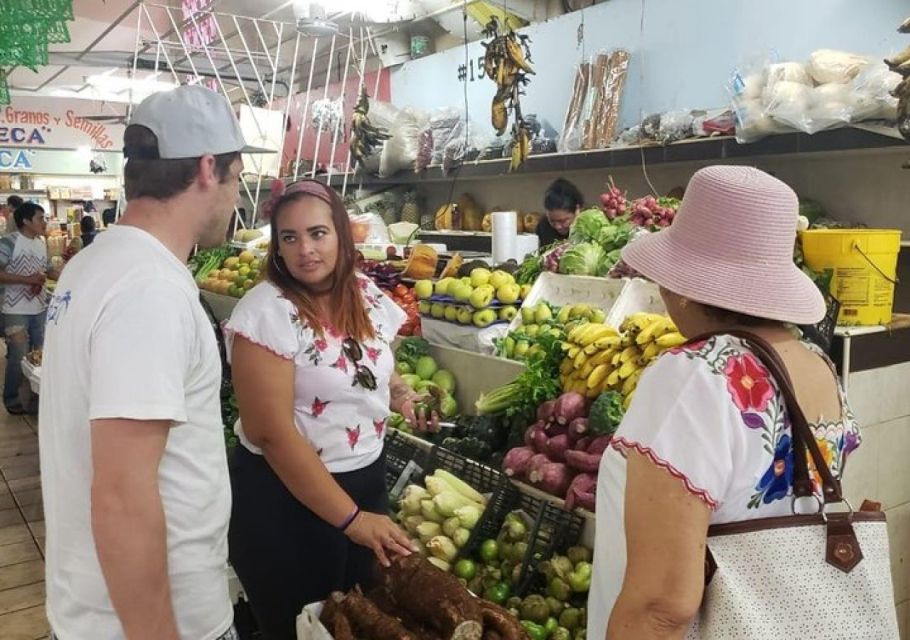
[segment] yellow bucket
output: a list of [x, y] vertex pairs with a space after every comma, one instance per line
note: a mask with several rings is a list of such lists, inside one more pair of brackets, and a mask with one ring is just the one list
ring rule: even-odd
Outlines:
[[834, 273], [830, 286], [830, 292], [841, 304], [838, 325], [871, 326], [891, 323], [897, 262], [900, 246], [901, 230], [884, 230], [846, 229], [841, 230], [810, 230], [801, 233], [802, 246], [806, 264], [813, 270], [820, 273], [830, 270]]

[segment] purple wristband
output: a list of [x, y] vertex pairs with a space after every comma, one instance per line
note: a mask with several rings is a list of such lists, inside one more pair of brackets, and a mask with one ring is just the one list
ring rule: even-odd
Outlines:
[[355, 507], [351, 514], [339, 525], [338, 529], [343, 532], [345, 532], [359, 515], [360, 515], [361, 511], [359, 507], [355, 505]]

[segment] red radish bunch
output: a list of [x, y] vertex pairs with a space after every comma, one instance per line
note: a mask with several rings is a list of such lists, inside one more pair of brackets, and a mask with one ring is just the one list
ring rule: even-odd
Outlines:
[[662, 205], [654, 196], [650, 195], [635, 200], [631, 203], [629, 211], [629, 221], [634, 225], [648, 229], [657, 230], [668, 227], [671, 225], [676, 212], [674, 208]]
[[552, 495], [565, 498], [567, 508], [572, 509], [577, 507], [593, 511], [595, 506], [597, 475], [602, 457], [610, 442], [610, 436], [588, 436], [587, 403], [582, 395], [570, 392], [542, 404], [537, 410], [537, 421], [527, 429], [524, 440], [525, 446], [517, 447], [506, 453], [503, 466], [506, 475], [517, 480], [522, 480]]
[[601, 202], [601, 206], [607, 218], [612, 220], [626, 214], [627, 201], [625, 192], [616, 187], [611, 178], [610, 183], [610, 188], [600, 196]]

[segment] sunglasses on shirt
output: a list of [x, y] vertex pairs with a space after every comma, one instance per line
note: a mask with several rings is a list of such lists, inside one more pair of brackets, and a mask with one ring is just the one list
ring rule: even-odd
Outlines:
[[369, 391], [375, 391], [377, 388], [377, 382], [374, 374], [367, 366], [361, 363], [363, 356], [363, 350], [360, 344], [352, 338], [346, 338], [342, 344], [342, 350], [346, 357], [352, 361], [355, 369], [354, 381], [352, 386], [360, 386]]

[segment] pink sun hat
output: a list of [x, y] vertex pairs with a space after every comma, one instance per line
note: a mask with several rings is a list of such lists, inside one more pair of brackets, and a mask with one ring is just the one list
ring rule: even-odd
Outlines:
[[740, 166], [711, 166], [697, 172], [689, 183], [682, 203], [671, 227], [658, 233], [643, 236], [623, 249], [622, 258], [629, 266], [667, 290], [697, 302], [746, 315], [800, 325], [811, 325], [820, 322], [826, 313], [826, 305], [820, 290], [793, 262], [798, 213], [798, 198], [792, 189], [779, 180], [755, 168]]

